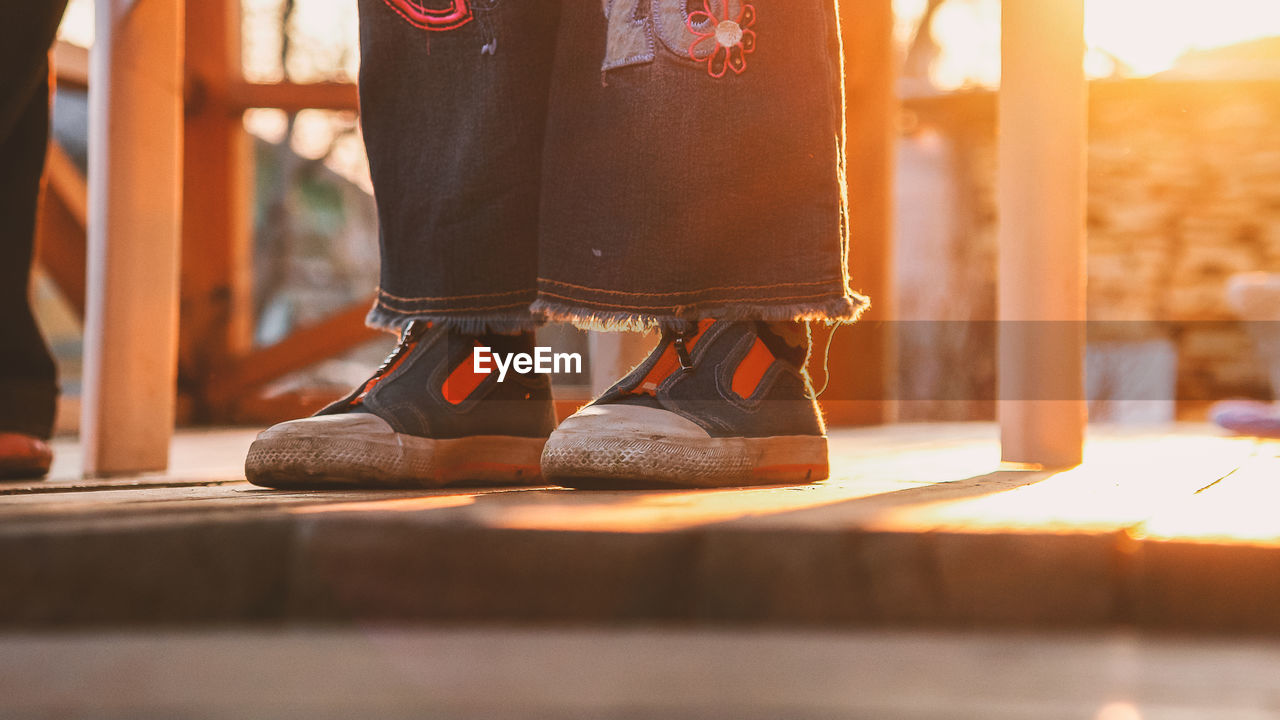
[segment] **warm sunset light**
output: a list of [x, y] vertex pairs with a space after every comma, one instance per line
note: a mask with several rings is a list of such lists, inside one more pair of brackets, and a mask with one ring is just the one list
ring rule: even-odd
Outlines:
[[1258, 38], [1280, 34], [1280, 4], [1269, 0], [1219, 0], [1215, 2], [1200, 0], [1092, 0], [1088, 5], [1086, 33], [1091, 47], [1108, 53], [1129, 67], [1134, 75], [1148, 75], [1168, 69], [1186, 51], [1234, 44]]
[[[1087, 0], [1086, 34], [1090, 49], [1089, 70], [1092, 76], [1146, 76], [1169, 70], [1185, 52], [1220, 47], [1280, 34], [1280, 4], [1269, 0], [1221, 0], [1213, 3], [1200, 0]], [[945, 0], [936, 12], [933, 35], [942, 53], [931, 74], [935, 83], [944, 88], [956, 88], [968, 85], [995, 85], [999, 79], [1000, 0]], [[897, 13], [909, 20], [920, 16], [929, 0], [896, 0]]]
[[0, 717], [531, 717], [1036, 719], [1276, 718], [1280, 696], [1280, 0], [13, 0], [1, 15], [0, 238]]
[[[1169, 70], [1187, 52], [1227, 46], [1265, 37], [1280, 36], [1280, 1], [1259, 0], [1087, 0], [1088, 70], [1093, 77], [1143, 77]], [[932, 79], [940, 88], [953, 89], [971, 85], [995, 86], [999, 80], [1000, 0], [943, 0], [933, 22], [933, 37], [941, 48], [941, 56], [931, 72]], [[354, 20], [355, 7], [324, 0], [298, 1], [298, 18], [303, 32], [315, 42], [338, 44], [350, 42], [354, 24], [336, 21], [334, 17], [348, 11]], [[82, 45], [92, 40], [92, 0], [72, 0], [62, 31], [64, 38]], [[928, 4], [929, 0], [893, 0], [904, 34], [910, 31]], [[246, 6], [247, 12], [269, 16], [281, 0], [251, 0]], [[354, 76], [354, 67], [344, 69]]]

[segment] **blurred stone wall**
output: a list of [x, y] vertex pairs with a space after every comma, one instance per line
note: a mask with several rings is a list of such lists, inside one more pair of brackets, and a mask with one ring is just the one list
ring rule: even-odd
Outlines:
[[[1246, 327], [1235, 323], [1224, 294], [1228, 277], [1240, 272], [1280, 272], [1280, 81], [1220, 82], [1154, 80], [1095, 82], [1090, 96], [1088, 301], [1095, 332], [1125, 341], [1167, 340], [1177, 349], [1177, 395], [1184, 410], [1199, 410], [1200, 400], [1229, 396], [1269, 397], [1266, 364], [1256, 356]], [[903, 317], [908, 320], [990, 320], [995, 313], [996, 161], [996, 103], [994, 94], [983, 91], [907, 102], [902, 161], [903, 201], [899, 259]], [[960, 371], [961, 396], [981, 397], [994, 381], [994, 361], [962, 343], [913, 347], [904, 342], [904, 386], [930, 384], [931, 373]], [[962, 419], [989, 416], [990, 402], [950, 402], [904, 407], [904, 417]], [[943, 210], [950, 218], [942, 232], [921, 228], [912, 217]], [[913, 200], [912, 190], [937, 184], [939, 174], [947, 180], [941, 195]]]

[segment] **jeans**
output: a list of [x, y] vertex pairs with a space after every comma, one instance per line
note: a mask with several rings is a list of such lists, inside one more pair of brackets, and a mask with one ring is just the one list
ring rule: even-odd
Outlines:
[[52, 431], [58, 390], [56, 367], [34, 319], [28, 298], [38, 199], [48, 136], [50, 92], [48, 54], [67, 0], [41, 0], [37, 2], [11, 2], [0, 5], [0, 121], [0, 432], [16, 432], [47, 438]]
[[835, 0], [550, 0], [359, 0], [361, 44], [360, 98], [362, 123], [379, 213], [383, 272], [369, 324], [394, 331], [412, 319], [426, 319], [474, 332], [528, 329], [549, 318], [594, 327], [636, 329], [706, 317], [770, 320], [853, 320], [867, 301], [849, 290], [844, 186], [842, 62]]

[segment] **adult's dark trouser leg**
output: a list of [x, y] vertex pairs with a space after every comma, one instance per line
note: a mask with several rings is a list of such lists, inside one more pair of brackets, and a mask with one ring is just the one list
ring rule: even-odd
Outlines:
[[66, 3], [53, 0], [46, 2], [7, 2], [0, 11], [0, 90], [0, 431], [48, 437], [52, 429], [57, 395], [56, 368], [32, 314], [28, 297], [37, 207], [48, 134], [49, 109], [48, 52]]
[[534, 326], [528, 307], [535, 297], [542, 145], [560, 0], [360, 0], [361, 46], [360, 94], [363, 130], [378, 207], [382, 256], [381, 284], [369, 323], [392, 330], [414, 319], [430, 320], [470, 332], [523, 330]]

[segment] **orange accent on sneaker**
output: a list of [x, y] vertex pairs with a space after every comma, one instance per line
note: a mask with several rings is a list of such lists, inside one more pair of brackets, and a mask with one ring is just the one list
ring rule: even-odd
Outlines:
[[[477, 374], [474, 369], [473, 355], [468, 355], [464, 361], [455, 368], [445, 380], [441, 389], [444, 399], [451, 404], [458, 405], [465, 401], [480, 385], [490, 374], [492, 370]], [[483, 347], [479, 342], [475, 342], [473, 347]]]
[[[669, 344], [657, 362], [636, 387], [632, 392], [638, 394], [654, 395], [659, 384], [668, 377], [681, 370], [680, 360], [673, 344]], [[699, 322], [697, 333], [685, 341], [687, 351], [692, 352], [698, 341], [707, 330], [714, 324], [715, 320], [704, 320]]]
[[773, 354], [761, 339], [757, 338], [751, 349], [734, 371], [731, 386], [733, 392], [743, 398], [749, 398], [756, 392], [762, 379], [775, 360]]

